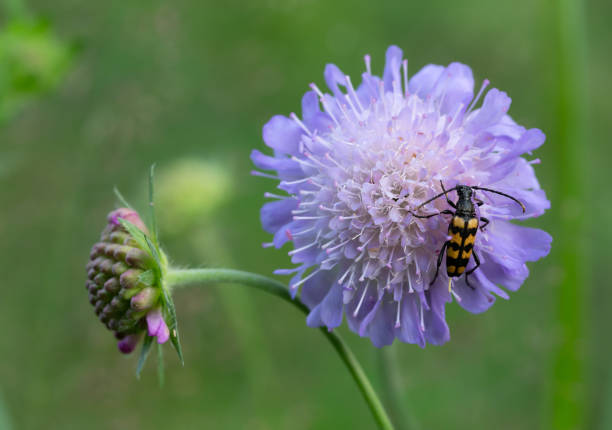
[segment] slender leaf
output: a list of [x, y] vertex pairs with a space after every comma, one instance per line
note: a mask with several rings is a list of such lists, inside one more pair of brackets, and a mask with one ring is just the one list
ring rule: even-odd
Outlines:
[[149, 178], [149, 212], [151, 233], [154, 243], [158, 244], [158, 230], [156, 216], [155, 212], [154, 193], [154, 182], [155, 164], [153, 164], [150, 169]]
[[145, 235], [145, 239], [147, 246], [150, 250], [151, 254], [159, 266], [161, 267], [162, 261], [161, 263], [161, 258], [159, 250], [155, 242], [149, 237]]
[[152, 336], [146, 335], [143, 344], [137, 365], [136, 376], [139, 379], [142, 370], [149, 354], [150, 350], [154, 337]]
[[165, 382], [165, 372], [164, 365], [163, 350], [162, 345], [158, 343], [157, 345], [158, 359], [158, 366], [157, 370], [160, 387], [163, 387]]
[[169, 293], [166, 288], [162, 288], [162, 297], [164, 306], [163, 307], [165, 312], [164, 318], [169, 329], [170, 335], [170, 339], [176, 351], [180, 361], [183, 366], [184, 364], [184, 360], [182, 350], [180, 343], [177, 322], [175, 307], [172, 299]]
[[118, 219], [121, 224], [136, 241], [142, 250], [149, 250], [149, 252], [154, 259], [156, 263], [155, 271], [156, 279], [161, 279], [161, 268], [162, 264], [160, 254], [157, 246], [153, 243], [149, 237], [136, 226], [132, 223], [124, 219], [120, 218]]
[[117, 198], [121, 204], [123, 206], [130, 209], [134, 209], [132, 207], [120, 192], [117, 187], [114, 187], [114, 192]]
[[121, 224], [132, 237], [137, 242], [141, 249], [146, 250], [149, 248], [148, 241], [147, 243], [146, 235], [135, 225], [129, 221], [122, 218], [118, 218]]

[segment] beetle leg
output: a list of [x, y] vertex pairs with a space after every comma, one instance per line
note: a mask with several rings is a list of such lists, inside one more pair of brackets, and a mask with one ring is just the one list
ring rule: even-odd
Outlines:
[[444, 186], [442, 181], [440, 181], [441, 186], [444, 193], [444, 195], [448, 204], [453, 208], [456, 209], [456, 205], [449, 199], [447, 195], [447, 191]]
[[418, 215], [414, 213], [411, 211], [409, 211], [414, 217], [419, 218], [430, 218], [434, 216], [445, 214], [454, 215], [454, 212], [453, 212], [449, 210], [443, 210], [443, 211], [436, 213], [428, 215]]
[[473, 257], [474, 255], [474, 260], [476, 264], [473, 268], [467, 271], [466, 270], [465, 277], [466, 283], [472, 290], [476, 289], [469, 283], [468, 276], [468, 275], [472, 274], [480, 265], [481, 264], [479, 259], [474, 250], [472, 253]]
[[480, 220], [484, 222], [483, 223], [480, 227], [480, 230], [483, 231], [490, 222], [490, 220], [489, 219], [484, 217], [480, 217]]
[[477, 198], [474, 198], [474, 200], [479, 207], [483, 205], [484, 203], [483, 201]]
[[434, 283], [437, 278], [439, 272], [439, 268], [441, 265], [444, 253], [450, 241], [446, 241], [443, 245], [443, 246], [438, 256], [437, 263], [436, 272], [434, 277], [430, 284], [430, 286], [434, 284]]

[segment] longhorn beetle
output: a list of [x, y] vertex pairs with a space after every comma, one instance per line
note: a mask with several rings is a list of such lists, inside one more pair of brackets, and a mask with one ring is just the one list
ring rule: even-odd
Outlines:
[[[440, 197], [445, 196], [447, 203], [456, 211], [447, 210], [427, 215], [418, 215], [411, 211], [412, 215], [418, 218], [430, 218], [437, 215], [448, 214], [453, 216], [449, 224], [448, 231], [450, 238], [443, 245], [438, 256], [435, 276], [429, 285], [434, 283], [437, 278], [443, 255], [446, 249], [446, 266], [449, 279], [449, 292], [451, 288], [451, 278], [460, 276], [465, 272], [465, 279], [468, 286], [473, 289], [475, 288], [469, 283], [468, 276], [474, 272], [480, 265], [480, 261], [473, 248], [479, 223], [472, 197], [474, 190], [483, 190], [504, 196], [514, 201], [520, 205], [524, 213], [526, 209], [523, 203], [514, 197], [496, 190], [477, 186], [458, 185], [448, 190], [444, 188], [442, 181], [440, 181], [443, 192], [420, 204], [415, 210], [417, 210]], [[458, 198], [456, 204], [451, 201], [446, 193], [457, 190]], [[472, 268], [466, 271], [465, 270], [471, 256], [473, 254], [476, 265]], [[490, 222], [486, 217], [479, 217], [483, 224], [479, 227], [482, 231]], [[484, 203], [478, 199], [474, 199], [477, 205], [480, 206]]]

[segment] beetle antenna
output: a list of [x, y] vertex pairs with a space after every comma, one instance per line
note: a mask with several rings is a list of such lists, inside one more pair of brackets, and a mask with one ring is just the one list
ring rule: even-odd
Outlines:
[[524, 204], [522, 202], [515, 198], [509, 195], [499, 191], [487, 188], [477, 186], [473, 186], [470, 188], [474, 189], [486, 191], [498, 194], [506, 197], [514, 201], [520, 205], [522, 209], [523, 213], [525, 213], [526, 209]]
[[416, 210], [437, 199], [440, 197], [445, 196], [450, 192], [456, 190], [457, 187], [454, 187], [450, 189], [446, 190], [442, 184], [442, 182], [441, 181], [442, 189], [445, 191], [424, 202], [420, 205], [415, 208], [415, 210]]

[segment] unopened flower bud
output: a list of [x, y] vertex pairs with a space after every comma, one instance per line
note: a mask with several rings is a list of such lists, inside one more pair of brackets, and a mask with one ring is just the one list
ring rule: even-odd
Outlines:
[[141, 333], [135, 334], [128, 335], [119, 340], [118, 345], [119, 350], [124, 354], [128, 354], [132, 352], [135, 348], [142, 337]]
[[130, 303], [132, 308], [136, 310], [145, 310], [149, 309], [154, 306], [157, 302], [159, 297], [159, 289], [151, 287], [145, 287], [137, 294], [131, 298]]
[[147, 232], [147, 229], [137, 212], [131, 209], [127, 208], [119, 208], [109, 214], [107, 218], [110, 225], [114, 225], [116, 227], [122, 227], [119, 219], [123, 219], [133, 224], [137, 227], [143, 232]]
[[143, 241], [131, 234], [136, 232], [125, 228], [121, 220], [127, 221], [146, 235], [148, 231], [137, 212], [126, 208], [120, 208], [108, 214], [108, 224], [102, 233], [100, 241], [92, 246], [89, 262], [86, 266], [87, 274], [86, 288], [88, 292], [88, 298], [101, 322], [109, 329], [115, 332], [119, 350], [124, 353], [130, 353], [135, 348], [149, 325], [149, 336], [157, 336], [159, 344], [168, 340], [168, 329], [162, 315], [160, 298], [161, 288], [161, 280], [149, 275], [161, 272], [150, 250], [142, 246]]

